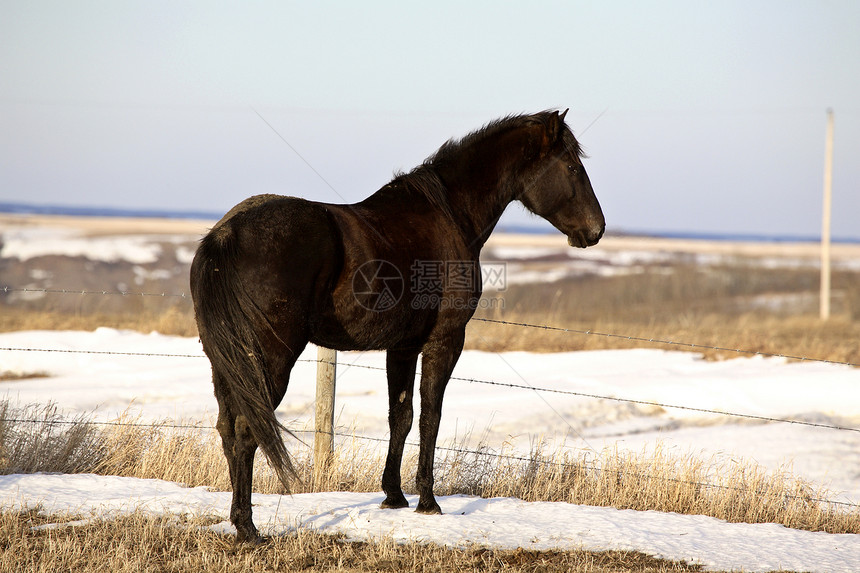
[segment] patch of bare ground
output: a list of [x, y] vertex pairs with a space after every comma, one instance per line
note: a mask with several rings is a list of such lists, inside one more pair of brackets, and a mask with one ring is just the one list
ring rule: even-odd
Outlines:
[[5, 382], [46, 378], [50, 376], [49, 373], [40, 371], [38, 372], [22, 372], [0, 371], [0, 382]]

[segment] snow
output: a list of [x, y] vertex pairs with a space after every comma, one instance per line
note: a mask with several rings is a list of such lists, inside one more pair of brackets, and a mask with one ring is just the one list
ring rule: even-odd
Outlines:
[[[665, 451], [734, 460], [745, 458], [774, 469], [790, 463], [795, 474], [831, 488], [833, 500], [860, 501], [860, 432], [778, 423], [764, 423], [667, 406], [675, 405], [860, 428], [860, 370], [846, 366], [758, 357], [709, 362], [694, 353], [641, 349], [541, 354], [464, 351], [446, 395], [439, 443], [479, 435], [494, 449], [505, 443], [525, 451], [539, 438], [555, 446], [599, 451], [608, 447], [638, 451], [659, 446]], [[379, 510], [380, 494], [326, 493], [289, 496], [255, 495], [255, 522], [267, 533], [282, 533], [298, 526], [343, 533], [353, 539], [392, 538], [446, 544], [538, 548], [632, 549], [665, 558], [700, 563], [711, 569], [842, 571], [860, 571], [860, 536], [804, 532], [773, 525], [728, 524], [712, 518], [504, 499], [485, 500], [462, 496], [439, 498], [445, 516], [420, 516], [409, 510]], [[70, 414], [85, 413], [106, 421], [126, 411], [145, 420], [166, 419], [212, 423], [217, 410], [209, 378], [209, 366], [196, 339], [101, 328], [93, 332], [26, 331], [0, 334], [0, 348], [28, 348], [75, 352], [0, 351], [0, 371], [49, 373], [50, 377], [3, 382], [0, 396], [22, 405], [53, 401]], [[76, 475], [19, 475], [0, 477], [0, 503], [5, 507], [35, 507], [78, 514], [106, 515], [137, 510], [228, 517], [229, 494], [154, 480]], [[361, 436], [387, 437], [387, 403], [383, 352], [338, 353], [336, 404], [339, 428]], [[292, 430], [309, 427], [313, 411], [316, 348], [308, 347], [297, 365], [278, 415]], [[606, 397], [552, 393], [480, 383], [472, 379]], [[609, 397], [667, 404], [663, 407], [633, 404]], [[415, 429], [408, 439], [418, 441]]]
[[0, 228], [0, 258], [16, 258], [23, 261], [45, 256], [57, 256], [80, 257], [95, 261], [111, 262], [124, 261], [139, 265], [156, 263], [164, 255], [164, 245], [173, 245], [177, 262], [190, 264], [196, 250], [187, 244], [200, 238], [196, 235], [172, 234], [114, 234], [90, 236], [81, 229], [59, 227], [41, 226], [36, 227], [8, 225]]
[[[797, 425], [777, 424], [667, 407], [671, 405], [860, 428], [860, 370], [846, 366], [760, 357], [708, 362], [695, 353], [640, 349], [537, 354], [464, 351], [447, 390], [440, 433], [442, 441], [481, 435], [491, 447], [504, 443], [527, 451], [535, 438], [542, 437], [552, 446], [600, 451], [608, 447], [639, 451], [660, 441], [666, 451], [704, 456], [745, 457], [774, 470], [790, 462], [798, 475], [830, 488], [838, 500], [860, 502], [860, 433]], [[92, 413], [97, 420], [111, 420], [125, 412], [150, 420], [168, 419], [211, 422], [217, 410], [210, 382], [209, 366], [197, 339], [101, 328], [93, 332], [20, 332], [0, 334], [0, 347], [152, 354], [157, 356], [115, 355], [60, 352], [0, 352], [0, 371], [50, 373], [50, 378], [7, 382], [0, 386], [0, 394], [22, 404], [54, 402], [71, 411]], [[386, 437], [388, 428], [384, 352], [343, 352], [338, 354], [336, 401], [339, 428], [364, 436]], [[292, 373], [290, 388], [277, 412], [290, 429], [309, 429], [314, 413], [316, 348], [308, 346]], [[611, 397], [665, 405], [654, 407], [615, 400]], [[527, 387], [515, 388], [468, 381], [489, 381]], [[553, 389], [557, 392], [536, 392], [529, 387]], [[408, 439], [417, 442], [417, 426]], [[559, 392], [601, 396], [605, 399]]]
[[[635, 550], [657, 557], [700, 564], [709, 569], [757, 571], [783, 570], [849, 572], [860, 570], [860, 536], [799, 531], [772, 524], [731, 524], [707, 517], [580, 506], [564, 503], [529, 503], [510, 498], [484, 499], [466, 496], [439, 497], [443, 516], [422, 516], [409, 509], [379, 510], [382, 494], [337, 492], [286, 496], [253, 494], [255, 519], [264, 535], [285, 534], [299, 527], [322, 532], [338, 532], [353, 540], [391, 539], [451, 546], [493, 546], [498, 548], [616, 550]], [[90, 475], [34, 475], [0, 476], [0, 505], [16, 507], [42, 505], [43, 511], [110, 517], [130, 512], [186, 514], [219, 517], [223, 521], [211, 527], [217, 531], [233, 531], [228, 522], [230, 494], [154, 480]], [[406, 496], [413, 508], [417, 501], [416, 496]]]
[[[508, 266], [508, 284], [522, 284], [558, 281], [562, 279], [590, 274], [602, 276], [612, 276], [650, 272], [675, 264], [695, 265], [704, 268], [723, 265], [755, 266], [772, 269], [817, 269], [821, 263], [818, 253], [799, 252], [789, 256], [783, 254], [768, 256], [753, 251], [699, 252], [686, 251], [668, 241], [660, 247], [615, 249], [611, 248], [601, 248], [582, 250], [572, 250], [564, 246], [544, 246], [495, 244], [492, 240], [482, 254], [482, 262], [506, 261]], [[830, 261], [834, 270], [860, 271], [860, 261], [854, 256], [839, 256]], [[612, 243], [613, 238], [609, 238], [606, 242]]]
[[158, 260], [162, 250], [160, 245], [153, 241], [153, 236], [141, 235], [86, 237], [76, 230], [45, 227], [25, 228], [7, 230], [2, 233], [2, 249], [0, 255], [5, 258], [17, 258], [23, 261], [42, 256], [55, 255], [86, 258], [108, 262], [124, 260], [139, 264], [153, 263]]

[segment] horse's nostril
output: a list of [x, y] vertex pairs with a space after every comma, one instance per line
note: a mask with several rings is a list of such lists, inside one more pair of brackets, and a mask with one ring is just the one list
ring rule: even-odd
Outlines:
[[594, 229], [589, 230], [587, 233], [583, 233], [584, 241], [588, 246], [592, 246], [597, 244], [604, 235], [605, 227], [601, 226], [600, 228]]

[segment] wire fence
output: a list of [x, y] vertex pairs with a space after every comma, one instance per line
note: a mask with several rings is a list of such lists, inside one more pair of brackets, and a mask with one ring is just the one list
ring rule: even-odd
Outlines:
[[[740, 487], [651, 474], [646, 472], [603, 468], [598, 464], [582, 460], [575, 462], [566, 463], [547, 458], [540, 454], [535, 454], [528, 456], [497, 452], [485, 447], [478, 449], [450, 446], [436, 445], [436, 451], [460, 455], [468, 455], [492, 458], [531, 466], [535, 465], [548, 466], [564, 469], [579, 467], [597, 473], [610, 472], [644, 480], [651, 480], [674, 483], [680, 485], [745, 493], [750, 490]], [[217, 431], [216, 427], [206, 424], [181, 424], [165, 422], [135, 422], [41, 419], [6, 417], [0, 416], [0, 423], [39, 424], [41, 426], [79, 426], [83, 425], [113, 427], [124, 427], [154, 429], [169, 429]], [[808, 503], [816, 503], [853, 510], [860, 508], [860, 504], [851, 502], [820, 498], [807, 495], [783, 494], [786, 500]], [[338, 438], [378, 443], [388, 443], [388, 438], [361, 435], [353, 432], [335, 433], [328, 433]], [[313, 430], [297, 430], [289, 432], [295, 436], [319, 433], [327, 433]], [[420, 444], [408, 441], [404, 445], [417, 449]], [[299, 443], [312, 451], [314, 447], [299, 439]], [[764, 494], [768, 492], [761, 491], [755, 493]]]
[[552, 326], [484, 318], [473, 318], [472, 320], [490, 323], [494, 323], [515, 326], [559, 332], [611, 338], [637, 342], [643, 342], [697, 350], [718, 351], [757, 356], [780, 358], [784, 359], [858, 367], [860, 364], [851, 362], [837, 361], [819, 358], [786, 354], [773, 353], [735, 348], [653, 338], [649, 338], [611, 333], [606, 333], [590, 330], [575, 329]]
[[[670, 409], [674, 409], [757, 421], [765, 423], [780, 423], [819, 428], [860, 433], [860, 428], [812, 421], [766, 416], [712, 409], [654, 401], [642, 400], [606, 395], [512, 383], [466, 377], [451, 376], [450, 380], [518, 389], [579, 397]], [[0, 351], [19, 352], [37, 352], [71, 354], [104, 355], [143, 357], [192, 358], [203, 359], [207, 357], [203, 354], [180, 354], [108, 351], [39, 348], [13, 347], [0, 347]], [[352, 363], [348, 367], [386, 372], [386, 368]], [[307, 363], [324, 363], [337, 365], [337, 363], [312, 359], [300, 359], [296, 362]]]
[[[636, 399], [481, 379], [453, 376], [450, 380], [537, 392], [610, 401], [745, 419], [765, 423], [782, 423], [837, 431], [860, 432], [860, 428], [794, 419], [765, 416]], [[485, 318], [473, 318], [472, 320], [515, 327], [548, 330], [578, 335], [606, 337], [695, 350], [713, 350], [748, 355], [770, 357], [854, 367], [860, 366], [856, 363], [836, 361], [811, 357], [772, 353], [694, 343], [600, 332], [596, 331]], [[97, 421], [29, 419], [17, 417], [0, 417], [0, 422], [25, 424], [119, 426], [161, 429], [203, 430], [214, 431], [215, 427], [208, 424], [192, 424], [160, 422]], [[115, 356], [200, 359], [207, 357], [203, 354], [185, 354], [71, 349], [13, 347], [0, 347], [1, 352], [34, 352]], [[14, 292], [88, 296], [168, 297], [191, 300], [185, 293], [160, 293], [127, 291], [17, 288], [5, 286], [1, 289], [5, 294]], [[528, 456], [520, 456], [492, 451], [486, 448], [476, 449], [448, 446], [437, 446], [437, 450], [452, 453], [491, 457], [510, 461], [533, 464], [564, 465], [556, 461]], [[739, 489], [732, 486], [688, 481], [638, 473], [638, 477], [645, 479], [656, 479], [676, 481], [687, 485], [719, 489]], [[335, 432], [334, 436], [373, 442], [387, 442], [387, 438]], [[857, 509], [860, 504], [823, 499], [813, 499], [804, 495], [803, 500]], [[385, 372], [386, 368], [352, 363], [348, 366]], [[320, 431], [309, 430], [290, 432], [294, 434], [312, 434]], [[315, 363], [324, 361], [300, 358], [299, 362]], [[589, 470], [604, 471], [601, 467], [591, 464]], [[409, 447], [419, 447], [416, 443], [407, 442]]]
[[[860, 367], [860, 363], [845, 361], [838, 361], [810, 356], [802, 356], [790, 354], [766, 352], [726, 346], [718, 346], [694, 342], [670, 340], [661, 338], [635, 336], [623, 334], [602, 332], [588, 329], [581, 329], [503, 320], [478, 317], [472, 317], [472, 321], [496, 324], [588, 336], [592, 336], [660, 345], [683, 349], [726, 352], [741, 355], [757, 356], [779, 358], [804, 362], [813, 362], [854, 367]], [[29, 293], [73, 295], [87, 296], [96, 295], [103, 295], [133, 297], [168, 297], [185, 299], [190, 302], [190, 296], [186, 293], [179, 293], [127, 291], [31, 288], [20, 288], [5, 286], [1, 288], [4, 293]]]
[[[681, 410], [774, 423], [782, 423], [844, 431], [860, 432], [860, 428], [802, 420], [781, 418], [659, 402], [549, 388], [536, 387], [528, 385], [452, 376], [451, 380], [544, 392], [656, 407]], [[504, 325], [590, 336], [596, 336], [699, 350], [713, 350], [741, 354], [856, 367], [860, 366], [856, 363], [785, 354], [772, 353], [719, 346], [601, 332], [579, 329], [476, 317], [471, 320]], [[153, 297], [171, 297], [189, 299], [185, 293], [160, 293], [127, 291], [17, 288], [4, 285], [3, 292], [8, 293], [12, 292], [75, 295], [101, 295]], [[0, 351], [35, 352], [47, 352], [77, 354], [188, 358], [207, 358], [202, 354], [181, 354], [58, 349], [8, 347], [0, 347]], [[385, 368], [354, 364], [349, 367], [364, 368], [385, 371]], [[299, 362], [320, 362], [317, 360], [299, 360]]]
[[59, 289], [41, 288], [16, 288], [5, 286], [2, 289], [4, 293], [54, 294], [71, 295], [95, 295], [133, 297], [162, 297], [180, 298], [190, 300], [190, 296], [185, 293], [153, 293], [116, 290]]

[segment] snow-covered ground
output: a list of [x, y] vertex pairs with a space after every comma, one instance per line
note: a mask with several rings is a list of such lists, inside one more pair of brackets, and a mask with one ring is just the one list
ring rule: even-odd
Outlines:
[[[731, 524], [707, 517], [590, 507], [561, 503], [528, 503], [512, 498], [483, 499], [465, 496], [439, 497], [444, 516], [417, 515], [412, 509], [379, 510], [382, 494], [341, 492], [289, 496], [254, 494], [254, 517], [263, 534], [283, 534], [300, 527], [325, 532], [341, 532], [351, 539], [368, 540], [384, 538], [456, 546], [478, 545], [505, 548], [549, 549], [632, 550], [672, 560], [682, 560], [718, 570], [770, 571], [779, 570], [857, 573], [860, 568], [860, 535], [836, 535], [795, 530], [772, 524]], [[103, 517], [134, 511], [225, 517], [229, 514], [230, 494], [154, 480], [86, 475], [38, 475], [0, 476], [0, 503], [6, 506], [43, 504], [43, 509]], [[232, 530], [226, 521], [212, 527], [218, 531]], [[417, 501], [416, 496], [407, 496], [413, 509]]]
[[[727, 524], [711, 518], [499, 499], [487, 500], [458, 496], [440, 499], [444, 517], [417, 516], [411, 511], [378, 511], [379, 495], [335, 493], [255, 497], [255, 520], [271, 533], [302, 527], [343, 532], [356, 540], [379, 536], [461, 545], [471, 543], [506, 547], [632, 549], [671, 559], [681, 559], [718, 569], [840, 571], [860, 571], [860, 536], [801, 532], [774, 525]], [[447, 390], [440, 437], [443, 441], [467, 434], [481, 435], [492, 448], [505, 441], [526, 447], [540, 436], [572, 448], [624, 447], [638, 451], [659, 441], [670, 450], [709, 457], [747, 458], [769, 467], [792, 462], [795, 473], [832, 489], [836, 499], [860, 501], [860, 432], [778, 423], [758, 423], [688, 410], [631, 404], [627, 402], [454, 380]], [[763, 416], [860, 427], [860, 369], [820, 363], [790, 363], [778, 358], [741, 358], [720, 362], [703, 361], [697, 354], [644, 349], [547, 354], [464, 352], [455, 372], [456, 377]], [[156, 354], [152, 356], [0, 350], [0, 371], [48, 373], [49, 377], [3, 382], [0, 396], [18, 404], [55, 402], [70, 413], [86, 412], [106, 420], [128, 411], [150, 419], [202, 420], [211, 423], [216, 410], [206, 361], [196, 339], [104, 329], [93, 332], [19, 332], [0, 334], [0, 348]], [[228, 516], [229, 495], [162, 482], [105, 477], [36, 475], [0, 477], [0, 502], [6, 506], [35, 506], [78, 513], [147, 510]], [[359, 435], [386, 437], [386, 399], [383, 353], [339, 353], [336, 400], [339, 425]], [[296, 368], [279, 414], [291, 429], [307, 427], [313, 414], [315, 348], [308, 348]]]

